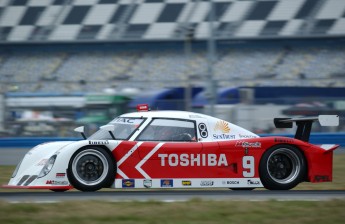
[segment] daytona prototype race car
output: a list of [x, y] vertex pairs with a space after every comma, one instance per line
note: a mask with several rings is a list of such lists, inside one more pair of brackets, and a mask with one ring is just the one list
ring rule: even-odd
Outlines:
[[31, 149], [17, 166], [8, 184], [3, 187], [10, 188], [41, 189], [49, 189], [55, 191], [63, 191], [73, 188], [83, 191], [94, 191], [104, 188], [210, 188], [250, 189], [265, 187], [272, 190], [285, 190], [293, 188], [301, 182], [325, 182], [332, 181], [332, 163], [333, 151], [339, 146], [330, 144], [324, 145], [315, 145], [308, 143], [313, 121], [318, 121], [321, 126], [337, 126], [340, 118], [336, 115], [321, 115], [317, 117], [295, 118], [274, 118], [276, 128], [291, 128], [295, 122], [297, 124], [295, 138], [281, 137], [261, 137], [229, 122], [206, 115], [197, 113], [180, 111], [149, 111], [147, 105], [138, 105], [139, 111], [120, 115], [86, 139], [83, 126], [74, 130], [83, 134], [84, 140], [76, 141], [64, 141], [43, 143]]

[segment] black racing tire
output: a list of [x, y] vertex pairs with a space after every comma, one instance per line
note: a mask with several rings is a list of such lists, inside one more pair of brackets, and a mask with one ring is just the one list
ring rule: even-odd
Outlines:
[[262, 183], [264, 187], [270, 190], [288, 190], [293, 188], [301, 182], [305, 180], [306, 175], [307, 171], [306, 161], [304, 156], [300, 150], [294, 146], [288, 145], [277, 145], [267, 150], [262, 157], [260, 163], [259, 168], [260, 178]]
[[115, 162], [109, 153], [105, 149], [98, 147], [93, 146], [89, 146], [80, 149], [75, 152], [70, 159], [67, 171], [67, 176], [70, 183], [73, 187], [81, 191], [96, 191], [102, 188], [110, 187], [115, 180], [116, 170]]

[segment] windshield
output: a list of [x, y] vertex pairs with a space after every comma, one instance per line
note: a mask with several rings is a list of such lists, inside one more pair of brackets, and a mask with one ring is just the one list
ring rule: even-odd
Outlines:
[[[133, 133], [141, 124], [145, 119], [141, 118], [135, 118], [117, 117], [108, 124], [114, 125], [114, 129], [113, 133], [115, 137], [115, 139], [120, 140], [127, 140]], [[91, 140], [111, 140], [112, 138], [108, 131], [103, 130], [99, 130], [96, 132], [87, 139]]]

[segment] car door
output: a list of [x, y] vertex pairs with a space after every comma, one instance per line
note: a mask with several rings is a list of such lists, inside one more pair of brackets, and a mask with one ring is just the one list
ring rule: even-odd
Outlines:
[[153, 120], [136, 140], [143, 142], [138, 150], [142, 162], [138, 166], [139, 170], [143, 170], [146, 178], [176, 178], [189, 176], [192, 177], [195, 173], [199, 173], [199, 168], [202, 164], [200, 158], [200, 154], [202, 150], [202, 144], [197, 141], [196, 137], [197, 135], [196, 122], [192, 120], [163, 118], [158, 118]]

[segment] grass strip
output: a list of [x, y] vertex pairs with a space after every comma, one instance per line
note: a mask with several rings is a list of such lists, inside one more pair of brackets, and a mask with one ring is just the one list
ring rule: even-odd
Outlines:
[[162, 223], [166, 224], [173, 223], [253, 223], [257, 224], [272, 223], [306, 223], [319, 224], [330, 223], [334, 224], [339, 223], [344, 223], [345, 217], [344, 209], [345, 205], [345, 201], [340, 200], [312, 202], [314, 201], [257, 201], [253, 202], [239, 201], [203, 201], [195, 199], [190, 201], [181, 203], [182, 202], [167, 203], [154, 201], [146, 202], [106, 202], [98, 201], [76, 202], [66, 202], [47, 204], [12, 204], [5, 202], [0, 202], [0, 223], [60, 223], [81, 223], [85, 224], [92, 223], [146, 223], [155, 224]]

